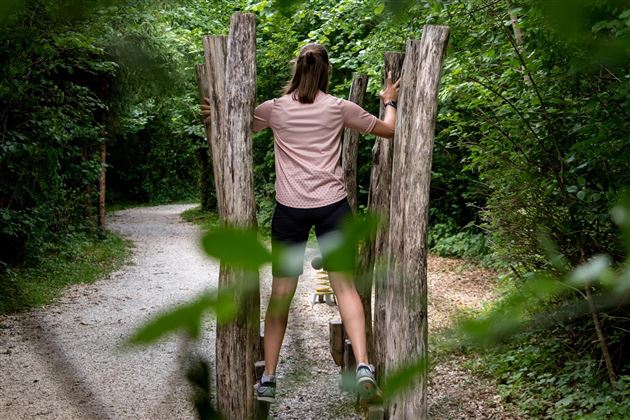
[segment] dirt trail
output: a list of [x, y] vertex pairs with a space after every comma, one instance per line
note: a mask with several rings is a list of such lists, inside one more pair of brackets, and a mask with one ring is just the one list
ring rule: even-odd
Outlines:
[[[203, 255], [198, 246], [200, 233], [198, 227], [182, 221], [179, 215], [189, 205], [170, 205], [123, 210], [110, 215], [109, 225], [112, 230], [132, 240], [136, 246], [131, 264], [97, 283], [71, 286], [55, 304], [23, 314], [0, 317], [0, 419], [99, 419], [157, 419], [194, 418], [191, 406], [187, 400], [189, 389], [181, 374], [182, 359], [179, 355], [183, 341], [176, 335], [148, 348], [122, 351], [119, 344], [139, 325], [165, 308], [189, 299], [208, 287], [217, 287], [218, 264]], [[301, 278], [292, 307], [278, 372], [278, 398], [272, 409], [272, 417], [284, 419], [358, 419], [353, 396], [338, 389], [339, 370], [332, 360], [328, 347], [328, 321], [339, 318], [337, 308], [326, 304], [312, 304], [312, 293], [316, 286], [314, 271], [308, 264], [315, 250], [308, 248], [305, 263], [305, 275]], [[483, 379], [474, 377], [460, 365], [461, 359], [437, 365], [431, 375], [430, 410], [432, 418], [506, 418], [492, 385]], [[458, 307], [474, 306], [491, 297], [491, 272], [463, 270], [457, 260], [431, 257], [429, 263], [430, 330], [445, 325]], [[200, 354], [210, 360], [214, 358], [214, 323], [209, 319], [197, 347]], [[261, 271], [261, 292], [264, 308], [270, 289], [271, 275], [268, 267]]]

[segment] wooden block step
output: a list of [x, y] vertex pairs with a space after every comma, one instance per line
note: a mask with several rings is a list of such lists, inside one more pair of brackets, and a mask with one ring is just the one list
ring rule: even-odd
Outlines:
[[329, 336], [330, 352], [337, 366], [342, 366], [343, 358], [343, 323], [339, 320], [331, 320], [329, 323]]

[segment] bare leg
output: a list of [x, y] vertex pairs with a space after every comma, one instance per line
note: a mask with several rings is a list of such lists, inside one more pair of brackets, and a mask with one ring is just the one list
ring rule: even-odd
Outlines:
[[264, 337], [265, 375], [274, 375], [278, 364], [279, 354], [287, 325], [290, 304], [296, 289], [298, 277], [273, 277], [272, 286], [272, 291], [265, 318]]
[[344, 326], [352, 344], [352, 347], [355, 357], [357, 363], [368, 363], [366, 344], [366, 340], [365, 323], [363, 307], [358, 293], [355, 286], [352, 275], [344, 272], [329, 272], [329, 278], [337, 299], [340, 313]]

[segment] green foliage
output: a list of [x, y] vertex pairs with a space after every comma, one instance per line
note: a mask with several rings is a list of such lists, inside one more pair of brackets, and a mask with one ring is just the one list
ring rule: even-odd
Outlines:
[[[4, 71], [0, 79], [0, 242], [0, 264], [5, 272], [17, 263], [44, 255], [67, 235], [81, 235], [94, 229], [94, 206], [99, 165], [95, 151], [102, 142], [108, 143], [108, 192], [110, 201], [166, 201], [198, 198], [196, 153], [204, 144], [193, 65], [202, 61], [201, 34], [226, 34], [231, 11], [241, 9], [257, 14], [257, 101], [277, 96], [290, 75], [289, 62], [304, 43], [316, 41], [327, 45], [333, 66], [330, 93], [344, 98], [355, 71], [370, 75], [365, 107], [376, 115], [384, 50], [403, 51], [407, 38], [419, 38], [423, 24], [445, 24], [451, 27], [451, 39], [444, 69], [433, 159], [429, 243], [436, 253], [486, 259], [496, 265], [510, 265], [522, 285], [481, 319], [466, 324], [471, 342], [487, 342], [508, 337], [534, 319], [547, 326], [586, 313], [575, 292], [591, 282], [598, 283], [596, 301], [605, 317], [613, 317], [615, 305], [627, 305], [620, 297], [630, 289], [630, 271], [624, 263], [630, 241], [620, 240], [608, 214], [620, 221], [627, 219], [626, 209], [612, 207], [630, 183], [629, 115], [630, 103], [630, 8], [626, 0], [448, 1], [317, 0], [309, 2], [284, 0], [140, 2], [108, 0], [93, 1], [15, 1], [0, 6], [0, 54]], [[273, 139], [269, 130], [254, 135], [255, 182], [260, 227], [269, 228], [273, 203]], [[212, 294], [167, 320], [172, 331], [185, 327], [207, 310], [217, 310], [219, 298]], [[605, 400], [588, 407], [563, 393], [556, 411], [535, 410], [562, 416], [603, 413], [613, 406]], [[365, 136], [359, 150], [359, 203], [366, 205], [372, 136]], [[607, 332], [612, 348], [623, 348], [625, 336]], [[628, 389], [624, 378], [618, 390], [608, 390], [613, 399]], [[541, 268], [549, 269], [532, 276], [522, 273]], [[580, 316], [576, 326], [587, 324], [589, 318]], [[157, 326], [147, 340], [161, 336]], [[533, 307], [546, 311], [536, 319]], [[264, 251], [254, 265], [268, 258]], [[3, 279], [0, 288], [14, 287]]]
[[475, 259], [480, 260], [490, 265], [492, 262], [490, 251], [487, 244], [487, 239], [484, 234], [475, 232], [471, 229], [464, 229], [460, 230], [453, 222], [449, 223], [440, 223], [431, 225], [428, 234], [428, 245], [431, 251], [441, 256], [452, 257], [460, 257], [468, 259]]
[[0, 260], [10, 263], [18, 262], [46, 250], [46, 245], [56, 238], [77, 230], [89, 230], [95, 225], [85, 204], [95, 200], [95, 188], [100, 166], [95, 151], [103, 140], [104, 114], [108, 105], [100, 93], [116, 74], [117, 65], [109, 60], [104, 49], [96, 45], [91, 34], [74, 30], [58, 23], [54, 8], [36, 0], [25, 7], [22, 13], [13, 13], [13, 20], [0, 30], [1, 43], [0, 52], [4, 70], [0, 79], [0, 118], [2, 127], [0, 149], [0, 221], [0, 241], [5, 245], [0, 252]]
[[207, 254], [219, 260], [224, 264], [249, 270], [257, 270], [261, 265], [271, 262], [271, 253], [262, 244], [258, 242], [256, 231], [252, 230], [246, 230], [226, 227], [210, 233], [206, 234], [202, 240], [202, 244], [203, 248]]
[[76, 233], [67, 235], [62, 242], [53, 248], [49, 247], [35, 266], [8, 269], [0, 275], [0, 314], [21, 311], [29, 308], [42, 306], [51, 302], [69, 285], [80, 283], [90, 283], [116, 270], [126, 262], [130, 253], [131, 243], [113, 234], [107, 234], [104, 238]]
[[622, 375], [614, 386], [608, 384], [602, 374], [597, 358], [590, 354], [587, 348], [580, 348], [581, 342], [575, 343], [575, 332], [569, 334], [566, 327], [553, 329], [546, 334], [530, 333], [519, 336], [516, 342], [488, 349], [471, 367], [475, 370], [495, 377], [499, 385], [498, 390], [503, 399], [507, 402], [518, 407], [519, 412], [533, 418], [572, 419], [577, 418], [601, 419], [599, 418], [623, 419], [630, 409], [630, 375]]

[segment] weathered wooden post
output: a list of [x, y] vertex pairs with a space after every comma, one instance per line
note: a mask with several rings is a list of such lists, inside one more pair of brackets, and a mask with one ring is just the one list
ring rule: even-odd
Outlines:
[[[368, 343], [369, 356], [377, 370], [377, 378], [381, 378], [384, 371], [384, 361], [386, 349], [385, 298], [386, 277], [382, 265], [385, 259], [388, 241], [388, 229], [392, 167], [393, 139], [377, 137], [372, 150], [372, 160], [368, 198], [368, 210], [380, 216], [381, 224], [377, 230], [375, 240], [367, 245], [361, 253], [359, 263], [361, 272], [365, 273], [365, 278], [361, 280], [366, 283], [365, 288], [370, 291], [374, 283], [374, 316], [373, 325], [370, 330], [366, 329], [368, 336]], [[394, 83], [401, 76], [404, 54], [397, 52], [385, 52], [384, 57], [383, 77], [382, 83], [385, 88], [387, 74], [391, 70]], [[381, 100], [379, 118], [384, 118], [385, 109]], [[364, 302], [364, 307], [371, 303], [367, 298]]]
[[[206, 128], [212, 151], [219, 212], [223, 224], [254, 228], [256, 223], [253, 175], [252, 126], [256, 84], [255, 49], [255, 18], [253, 14], [236, 13], [232, 16], [229, 35], [225, 44], [225, 37], [204, 37], [205, 69], [197, 69], [201, 79], [207, 82], [203, 88], [212, 102], [210, 124]], [[234, 298], [240, 308], [236, 318], [227, 323], [218, 323], [216, 333], [216, 365], [218, 410], [228, 419], [250, 419], [254, 417], [254, 404], [253, 389], [255, 374], [255, 363], [259, 355], [260, 301], [257, 272], [246, 272], [221, 264], [218, 287], [235, 287]]]
[[197, 78], [202, 94], [200, 96], [210, 98], [210, 116], [209, 123], [204, 124], [207, 139], [213, 162], [213, 173], [216, 187], [217, 207], [221, 219], [225, 219], [223, 191], [219, 186], [223, 185], [223, 145], [222, 131], [223, 107], [225, 91], [225, 81], [227, 46], [227, 38], [223, 36], [204, 36], [202, 40], [204, 48], [205, 63], [196, 67]]
[[[428, 25], [424, 27], [421, 40], [408, 40], [403, 68], [396, 132], [393, 144], [393, 163], [391, 196], [388, 253], [388, 277], [386, 285], [386, 323], [389, 327], [386, 332], [387, 349], [385, 366], [388, 373], [427, 357], [427, 269], [426, 265], [427, 257], [426, 241], [432, 152], [437, 111], [437, 98], [444, 54], [448, 40], [449, 27]], [[426, 388], [426, 372], [422, 372], [409, 389], [393, 397], [388, 407], [389, 419], [427, 419]]]
[[[358, 195], [357, 180], [358, 150], [360, 134], [356, 131], [352, 129], [346, 128], [343, 133], [342, 150], [342, 166], [349, 205], [355, 213], [357, 209], [357, 201]], [[357, 283], [357, 288], [363, 305], [366, 329], [368, 348], [369, 351], [369, 341], [371, 334], [371, 291], [362, 286], [366, 283], [362, 281], [364, 275], [359, 264], [356, 271]], [[369, 78], [366, 74], [354, 73], [348, 97], [348, 100], [362, 106], [364, 101], [366, 91]], [[351, 344], [346, 345], [344, 339], [344, 349], [351, 349]], [[348, 368], [344, 363], [341, 368]]]
[[[214, 173], [211, 173], [212, 163], [212, 143], [210, 139], [212, 138], [212, 122], [204, 123], [204, 127], [206, 135], [207, 146], [197, 149], [197, 162], [201, 170], [201, 177], [199, 181], [199, 190], [201, 193], [201, 210], [208, 211], [217, 206], [216, 193], [215, 194], [215, 200], [212, 200], [212, 191], [214, 179]], [[208, 98], [210, 94], [209, 82], [205, 63], [195, 65], [195, 75], [197, 79], [197, 84], [199, 88], [199, 96], [202, 101], [204, 97]]]
[[[342, 156], [342, 165], [349, 204], [354, 212], [357, 208], [357, 169], [358, 147], [360, 134], [356, 131], [345, 127], [343, 135]], [[360, 74], [354, 73], [352, 82], [349, 93], [348, 100], [362, 106], [363, 104], [368, 82], [368, 76], [365, 74]]]

